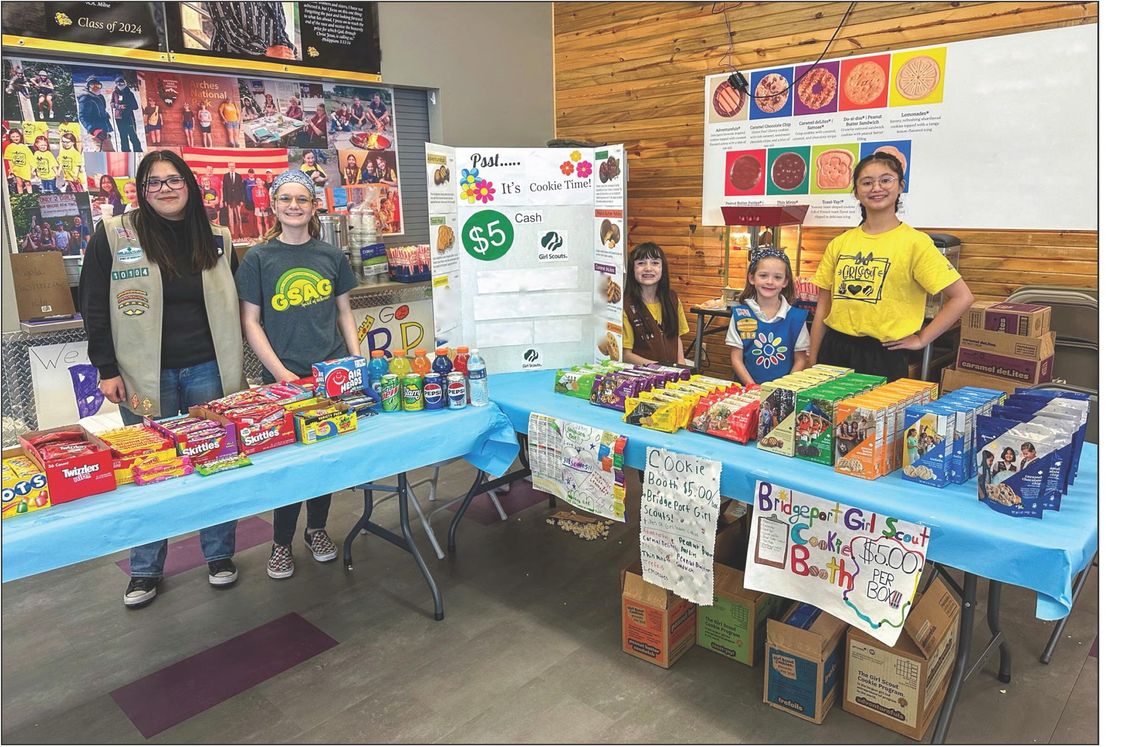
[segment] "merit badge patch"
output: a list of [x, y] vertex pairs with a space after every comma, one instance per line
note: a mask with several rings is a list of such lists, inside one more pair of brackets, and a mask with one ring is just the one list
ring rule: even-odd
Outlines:
[[119, 262], [127, 264], [136, 262], [142, 259], [143, 255], [143, 250], [139, 247], [128, 246], [120, 249], [116, 252], [116, 258]]
[[121, 240], [126, 241], [133, 241], [137, 240], [137, 235], [133, 230], [125, 227], [119, 227], [115, 229], [117, 237]]
[[217, 256], [224, 256], [224, 237], [215, 234], [214, 239], [216, 247]]
[[111, 271], [111, 279], [116, 281], [119, 280], [127, 280], [136, 278], [149, 276], [149, 268], [144, 267], [122, 270]]
[[117, 294], [116, 298], [118, 310], [127, 316], [138, 316], [144, 314], [149, 308], [148, 296], [145, 290], [138, 289], [128, 289]]

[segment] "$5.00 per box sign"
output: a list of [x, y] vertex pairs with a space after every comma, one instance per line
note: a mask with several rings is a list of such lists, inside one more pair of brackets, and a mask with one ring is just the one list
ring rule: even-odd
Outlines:
[[895, 645], [911, 607], [929, 548], [929, 530], [924, 526], [764, 482], [757, 481], [744, 587], [809, 603], [866, 632], [886, 644]]

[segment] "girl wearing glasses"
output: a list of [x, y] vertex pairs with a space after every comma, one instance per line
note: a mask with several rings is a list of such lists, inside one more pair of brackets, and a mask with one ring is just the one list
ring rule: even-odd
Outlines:
[[[237, 291], [233, 276], [238, 262], [227, 229], [210, 225], [203, 206], [201, 191], [188, 165], [171, 150], [147, 152], [139, 164], [135, 180], [140, 197], [138, 209], [99, 222], [89, 244], [80, 279], [80, 306], [88, 338], [88, 355], [100, 374], [99, 388], [108, 400], [119, 405], [124, 424], [140, 423], [143, 417], [168, 417], [187, 412], [189, 407], [244, 389], [243, 352]], [[163, 575], [167, 541], [162, 540], [130, 550], [131, 579], [122, 601], [127, 607], [138, 608], [154, 600]], [[231, 521], [199, 531], [202, 552], [209, 566], [208, 580], [213, 587], [228, 587], [238, 579], [233, 559], [236, 521]]]
[[[249, 249], [237, 273], [242, 325], [248, 343], [263, 365], [262, 380], [283, 382], [309, 376], [313, 363], [361, 353], [348, 293], [357, 283], [347, 259], [340, 250], [319, 239], [321, 226], [316, 216], [317, 188], [312, 179], [301, 171], [289, 170], [275, 178], [270, 188], [270, 200], [277, 223], [269, 229], [266, 242]], [[274, 542], [267, 565], [267, 574], [273, 579], [285, 579], [294, 574], [292, 543], [302, 504], [298, 503], [274, 511]], [[330, 562], [337, 557], [337, 548], [325, 530], [332, 495], [323, 495], [308, 500], [305, 542], [317, 562]]]
[[[904, 186], [904, 167], [891, 153], [877, 152], [864, 157], [854, 169], [854, 194], [860, 205], [863, 220], [859, 226], [841, 234], [829, 243], [812, 281], [819, 287], [819, 299], [812, 328], [809, 362], [850, 367], [861, 373], [881, 375], [893, 380], [908, 376], [907, 350], [920, 350], [951, 327], [973, 303], [973, 295], [959, 274], [934, 245], [930, 237], [900, 221], [896, 213]], [[944, 306], [930, 322], [923, 328], [926, 295], [944, 293]]]

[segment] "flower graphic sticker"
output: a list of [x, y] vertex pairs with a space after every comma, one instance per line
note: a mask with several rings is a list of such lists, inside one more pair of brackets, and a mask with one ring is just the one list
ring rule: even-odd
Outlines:
[[580, 178], [585, 178], [590, 176], [592, 172], [592, 164], [588, 161], [580, 161], [577, 165], [577, 176]]
[[756, 364], [764, 368], [771, 368], [786, 360], [787, 347], [783, 343], [782, 338], [773, 333], [758, 333], [754, 344], [751, 350], [751, 354], [756, 360]]
[[474, 185], [474, 199], [486, 204], [493, 201], [496, 190], [492, 187], [492, 182], [485, 180], [481, 180]]
[[569, 160], [562, 163], [561, 167], [560, 167], [563, 174], [569, 176], [574, 172], [574, 164]]
[[576, 163], [580, 161], [582, 157], [582, 153], [578, 150], [574, 150], [570, 155], [570, 160]]

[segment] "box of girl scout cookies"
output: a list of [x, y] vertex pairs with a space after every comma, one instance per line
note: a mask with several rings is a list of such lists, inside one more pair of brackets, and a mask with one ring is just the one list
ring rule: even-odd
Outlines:
[[937, 576], [926, 591], [919, 597], [904, 624], [904, 630], [894, 647], [888, 647], [860, 629], [852, 628], [847, 633], [845, 686], [842, 708], [848, 712], [915, 740], [921, 740], [938, 713], [947, 691], [957, 651], [961, 602]]
[[1051, 307], [1043, 305], [985, 301], [973, 303], [962, 320], [962, 329], [983, 330], [1030, 337], [1039, 337], [1047, 333], [1051, 328]]
[[625, 652], [661, 667], [668, 668], [694, 645], [696, 636], [697, 606], [667, 590], [645, 580], [642, 576], [640, 561], [636, 561], [621, 572], [622, 599], [622, 647]]
[[767, 622], [767, 638], [765, 647], [764, 702], [819, 725], [839, 697], [843, 660], [843, 639], [848, 624], [806, 603], [795, 603], [781, 619], [769, 618]]
[[778, 616], [786, 606], [787, 600], [777, 596], [744, 588], [744, 568], [751, 521], [733, 521], [717, 534], [714, 553], [714, 600], [712, 605], [698, 607], [697, 645], [753, 667], [759, 659], [757, 651], [762, 649], [766, 620], [772, 616]]

